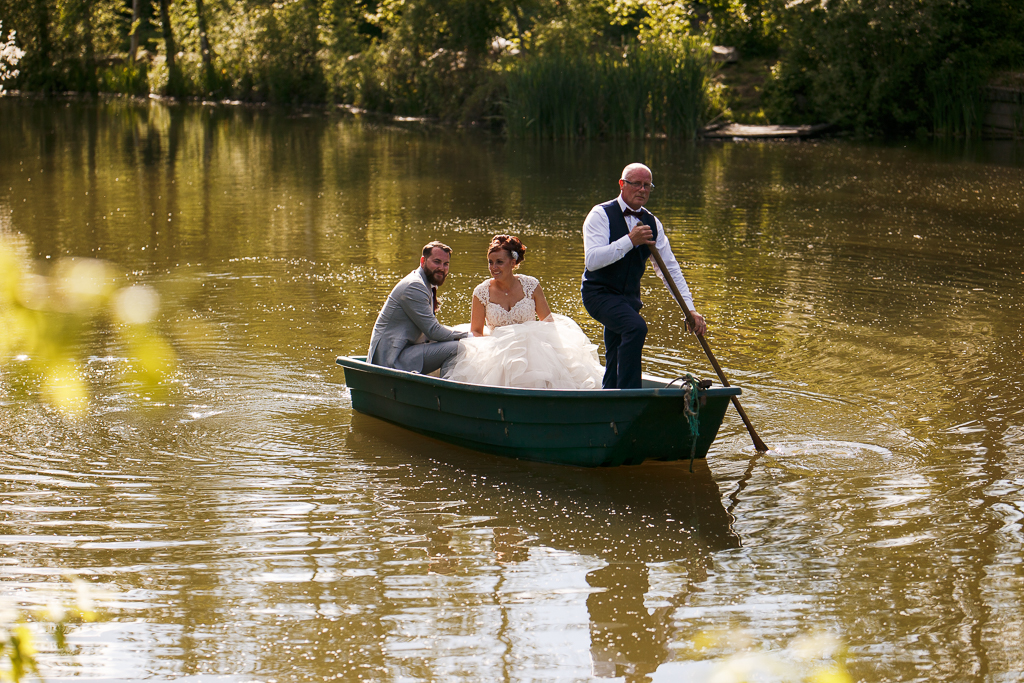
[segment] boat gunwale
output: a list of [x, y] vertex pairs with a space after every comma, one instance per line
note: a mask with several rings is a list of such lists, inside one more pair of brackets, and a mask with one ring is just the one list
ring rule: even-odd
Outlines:
[[[346, 369], [350, 367], [378, 375], [416, 382], [430, 386], [440, 387], [472, 393], [517, 397], [578, 399], [621, 398], [683, 397], [684, 388], [671, 388], [657, 387], [634, 389], [599, 390], [591, 389], [578, 390], [570, 389], [547, 389], [506, 387], [465, 383], [413, 372], [384, 367], [366, 362], [365, 356], [337, 356], [336, 363]], [[742, 392], [741, 387], [730, 386], [726, 387], [712, 387], [701, 391], [700, 395], [710, 398], [739, 396]], [[661, 378], [650, 378], [662, 381], [668, 381]]]

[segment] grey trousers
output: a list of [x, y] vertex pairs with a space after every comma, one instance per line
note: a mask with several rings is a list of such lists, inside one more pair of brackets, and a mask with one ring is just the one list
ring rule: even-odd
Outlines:
[[429, 342], [409, 345], [402, 350], [395, 363], [395, 369], [426, 374], [440, 369], [443, 377], [454, 362], [460, 343], [456, 340], [442, 342]]

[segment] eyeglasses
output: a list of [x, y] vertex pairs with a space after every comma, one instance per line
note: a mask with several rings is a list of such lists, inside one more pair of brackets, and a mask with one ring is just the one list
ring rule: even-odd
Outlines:
[[655, 188], [654, 184], [649, 182], [631, 181], [632, 180], [620, 179], [625, 183], [638, 188], [642, 188], [649, 191]]

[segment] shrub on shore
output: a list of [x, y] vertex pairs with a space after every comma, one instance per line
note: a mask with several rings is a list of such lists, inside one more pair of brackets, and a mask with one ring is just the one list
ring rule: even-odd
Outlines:
[[[26, 67], [17, 85], [33, 91], [149, 92], [289, 104], [337, 102], [387, 114], [434, 117], [450, 121], [501, 122], [507, 111], [537, 122], [528, 126], [511, 125], [509, 131], [550, 136], [666, 134], [692, 137], [708, 107], [707, 51], [702, 41], [683, 36], [655, 45], [637, 41], [642, 10], [624, 18], [591, 0], [560, 2], [509, 3], [496, 0], [378, 0], [365, 3], [323, 0], [258, 5], [237, 0], [203, 4], [202, 0], [135, 2], [131, 14], [123, 3], [99, 0], [62, 15], [60, 0], [13, 0], [9, 15], [25, 31]], [[566, 99], [554, 89], [557, 79], [578, 79], [570, 86], [576, 94], [592, 87], [591, 101], [602, 105], [552, 115], [575, 119], [568, 127], [530, 112], [557, 110]], [[608, 88], [631, 89], [628, 102], [606, 98]], [[573, 71], [555, 76], [565, 66]]]
[[[685, 2], [674, 0], [369, 0], [297, 0], [293, 2], [253, 3], [248, 0], [89, 0], [10, 0], [0, 4], [0, 23], [14, 30], [25, 55], [8, 87], [43, 92], [67, 91], [145, 93], [289, 104], [339, 102], [389, 114], [506, 123], [510, 134], [549, 137], [628, 135], [688, 136], [720, 106], [709, 74], [706, 45], [724, 41], [775, 65], [764, 96], [768, 117], [776, 123], [827, 122], [862, 133], [977, 135], [984, 112], [981, 90], [994, 71], [1024, 65], [1024, 5], [1014, 0], [972, 0], [971, 4], [934, 0], [768, 0]], [[607, 94], [612, 87], [628, 94], [611, 99]]]
[[827, 3], [822, 0], [811, 0], [789, 6], [782, 21], [787, 28], [780, 46], [780, 55], [765, 93], [771, 117], [792, 122], [830, 122], [861, 133], [911, 134], [924, 132], [942, 136], [978, 135], [985, 109], [981, 91], [997, 70], [1024, 63], [1024, 5], [1006, 0], [976, 0], [970, 3], [952, 3], [945, 0], [867, 0]]

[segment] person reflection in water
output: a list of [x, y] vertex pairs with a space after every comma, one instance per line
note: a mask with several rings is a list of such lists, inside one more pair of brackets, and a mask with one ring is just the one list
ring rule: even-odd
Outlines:
[[602, 678], [624, 677], [628, 680], [647, 680], [645, 675], [655, 671], [668, 656], [667, 644], [670, 636], [672, 607], [659, 607], [648, 611], [643, 598], [649, 589], [648, 568], [642, 563], [615, 563], [589, 573], [586, 578], [593, 591], [587, 598], [587, 606], [591, 621], [591, 649], [595, 676]]
[[449, 271], [451, 248], [439, 241], [432, 241], [423, 247], [419, 268], [411, 272], [393, 288], [379, 314], [373, 327], [367, 359], [369, 363], [411, 372], [427, 374], [445, 367], [454, 357], [458, 350], [458, 340], [467, 336], [468, 332], [458, 331], [440, 324], [435, 316], [440, 306], [436, 291], [444, 282]]

